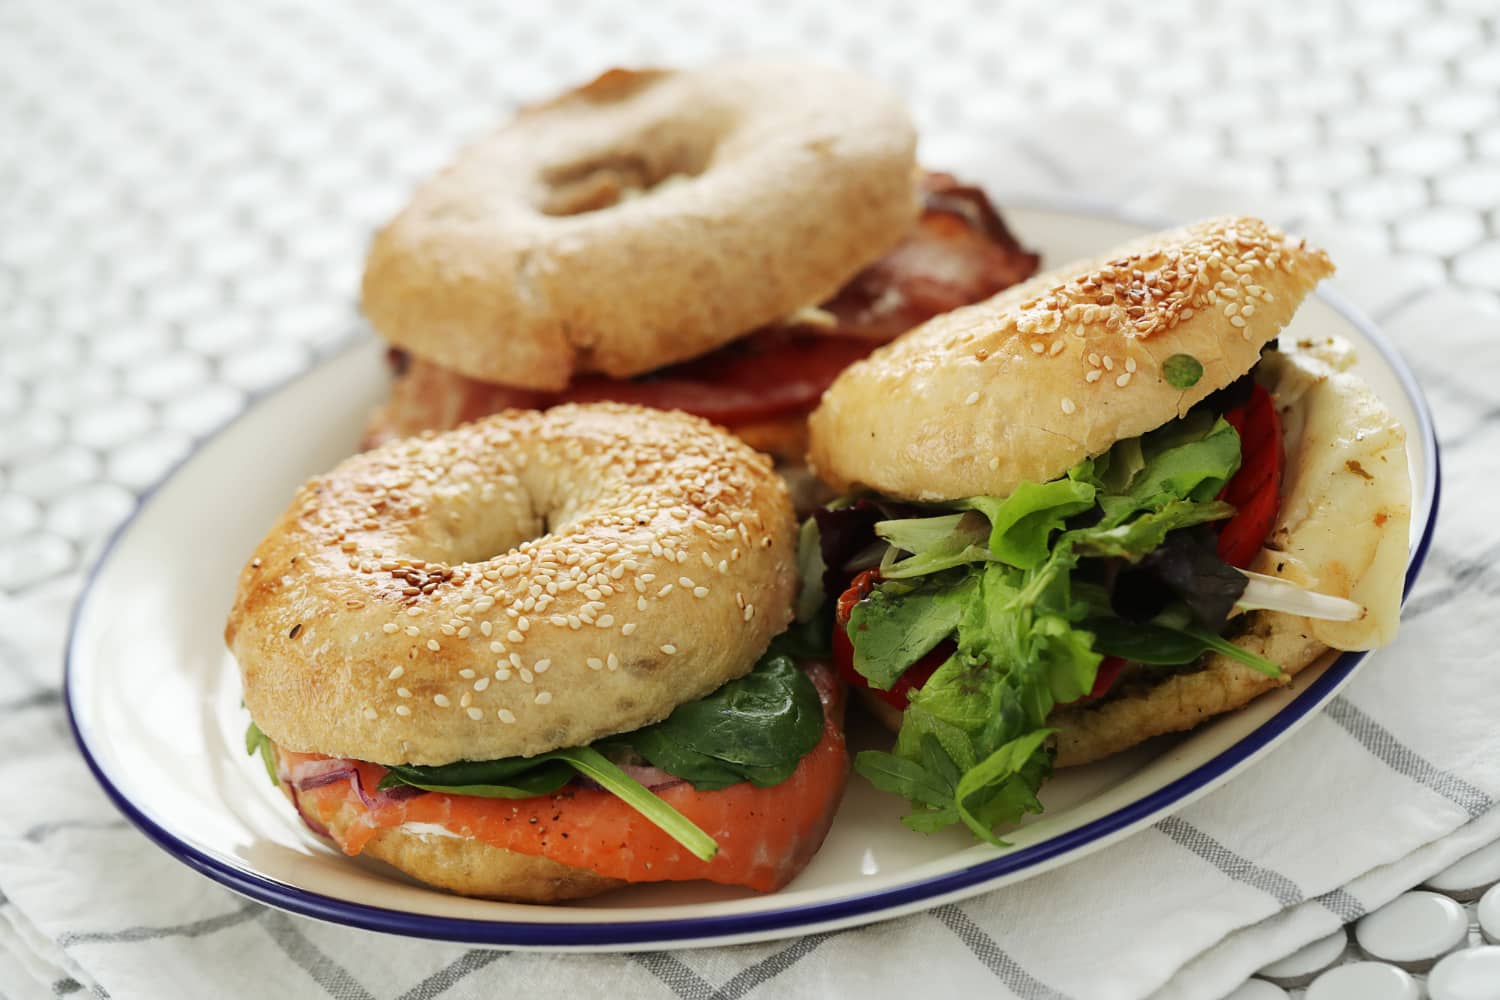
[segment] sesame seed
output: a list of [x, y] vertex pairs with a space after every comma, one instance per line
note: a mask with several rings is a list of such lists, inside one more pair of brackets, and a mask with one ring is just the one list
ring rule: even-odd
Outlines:
[[1230, 324], [1237, 328], [1245, 328], [1248, 322], [1241, 316], [1234, 316], [1230, 318]]
[[528, 632], [530, 627], [530, 622], [528, 618], [523, 615], [517, 620], [517, 629], [523, 633]]
[[523, 642], [525, 638], [521, 631], [513, 629], [508, 632], [506, 639], [507, 641], [514, 644], [519, 644]]
[[476, 707], [469, 707], [467, 710], [467, 714], [473, 721], [479, 721], [483, 718], [483, 714], [482, 710]]
[[426, 644], [428, 649], [435, 652], [440, 651], [441, 647], [436, 639], [429, 639]]
[[404, 631], [408, 636], [415, 637], [420, 634], [420, 629], [414, 625], [408, 625]]
[[387, 622], [382, 627], [382, 631], [386, 634], [393, 634], [399, 631], [401, 627], [393, 623]]
[[1102, 359], [1103, 368], [1107, 371], [1113, 371], [1114, 367], [1114, 362], [1111, 356], [1105, 355]]
[[488, 647], [490, 652], [496, 654], [501, 654], [505, 652], [506, 647], [500, 641], [496, 640], [491, 642]]
[[657, 595], [659, 597], [667, 596], [674, 588], [674, 584], [668, 583], [658, 590]]
[[377, 718], [377, 713], [375, 709], [368, 706], [364, 708], [363, 713], [364, 718], [368, 720], [373, 720]]
[[548, 658], [544, 658], [536, 661], [533, 666], [533, 670], [537, 674], [545, 673], [550, 667], [552, 661]]
[[439, 693], [433, 696], [434, 703], [439, 707], [447, 708], [451, 706], [451, 701], [445, 694]]
[[1085, 376], [1085, 380], [1090, 383], [1093, 383], [1099, 381], [1103, 374], [1102, 370], [1096, 368], [1088, 371]]
[[619, 661], [618, 656], [614, 653], [610, 653], [607, 658], [606, 663], [609, 670], [613, 671], [618, 669], [619, 665]]
[[464, 668], [459, 671], [459, 675], [466, 679], [473, 679], [476, 675], [476, 671], [470, 668]]
[[397, 692], [398, 696], [402, 698], [407, 698], [411, 697], [411, 691], [405, 687], [398, 687]]
[[601, 628], [608, 628], [612, 626], [614, 622], [614, 617], [609, 614], [604, 614], [597, 619], [595, 624]]
[[696, 598], [704, 598], [708, 596], [709, 592], [709, 588], [702, 586], [698, 586], [693, 589], [693, 593]]
[[1127, 358], [1125, 362], [1125, 368], [1126, 372], [1133, 373], [1137, 370], [1137, 361], [1133, 358]]
[[535, 703], [541, 705], [549, 704], [552, 700], [552, 696], [550, 692], [544, 691], [539, 691], [534, 698]]
[[671, 644], [664, 644], [659, 647], [661, 652], [667, 655], [674, 655], [677, 651], [676, 645]]
[[603, 660], [597, 657], [589, 657], [586, 661], [587, 666], [592, 670], [598, 671], [603, 669], [605, 665]]
[[519, 669], [523, 666], [523, 660], [519, 653], [512, 652], [509, 656], [509, 662], [512, 667]]
[[403, 665], [396, 665], [388, 674], [388, 679], [393, 681], [398, 679], [404, 675], [405, 669]]
[[1000, 463], [998, 457], [991, 457], [987, 463], [989, 470], [993, 471], [998, 469]]
[[1060, 400], [1060, 406], [1063, 413], [1067, 415], [1071, 415], [1076, 412], [1077, 406], [1070, 398], [1065, 397]]
[[471, 634], [471, 630], [468, 624], [460, 627], [457, 633], [457, 637], [461, 639], [468, 638]]
[[515, 723], [516, 719], [515, 715], [510, 710], [502, 708], [497, 711], [497, 716], [502, 723], [507, 724], [511, 724]]
[[406, 717], [411, 715], [410, 707], [403, 705], [398, 705], [395, 710], [398, 716]]
[[637, 624], [632, 622], [622, 625], [621, 630], [622, 635], [628, 636], [633, 634], [636, 630]]
[[411, 617], [416, 617], [422, 615], [422, 610], [419, 606], [413, 605], [406, 609], [406, 614]]
[[454, 626], [450, 624], [443, 624], [440, 628], [441, 633], [447, 636], [452, 636], [456, 634], [456, 630]]
[[487, 637], [491, 635], [493, 631], [493, 627], [490, 621], [487, 620], [480, 623], [480, 631], [483, 636]]
[[1127, 372], [1124, 372], [1117, 377], [1115, 381], [1117, 386], [1122, 388], [1127, 386], [1131, 379], [1131, 373]]
[[512, 675], [510, 670], [502, 666], [501, 668], [497, 669], [494, 675], [495, 679], [502, 682], [509, 680]]
[[523, 683], [530, 684], [534, 681], [534, 674], [529, 670], [522, 668], [519, 672], [519, 676]]
[[965, 399], [965, 405], [974, 405], [979, 401], [980, 395], [977, 391], [972, 391]]
[[487, 689], [491, 682], [489, 677], [480, 677], [475, 682], [472, 689], [477, 692], [482, 692]]
[[638, 611], [645, 611], [648, 605], [645, 597], [638, 597], [636, 604]]

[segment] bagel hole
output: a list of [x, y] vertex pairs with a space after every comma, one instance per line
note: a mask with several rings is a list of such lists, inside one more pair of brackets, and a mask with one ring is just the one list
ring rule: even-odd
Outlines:
[[656, 142], [652, 157], [630, 153], [613, 153], [549, 169], [541, 176], [548, 190], [540, 209], [544, 215], [560, 217], [580, 215], [607, 209], [699, 175], [707, 166], [712, 146], [680, 143], [674, 145], [647, 137], [641, 143]]

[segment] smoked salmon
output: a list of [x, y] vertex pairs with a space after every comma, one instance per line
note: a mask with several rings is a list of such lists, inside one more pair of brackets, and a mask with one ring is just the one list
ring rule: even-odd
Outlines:
[[358, 855], [376, 832], [409, 824], [433, 825], [505, 850], [548, 859], [628, 882], [705, 880], [768, 892], [782, 887], [805, 866], [824, 841], [841, 797], [850, 766], [843, 735], [844, 687], [827, 664], [806, 666], [824, 708], [823, 738], [800, 762], [790, 779], [772, 787], [760, 788], [746, 782], [715, 791], [699, 791], [686, 781], [673, 780], [652, 790], [716, 840], [720, 850], [710, 861], [701, 861], [611, 792], [574, 783], [551, 795], [525, 799], [497, 799], [427, 792], [405, 787], [376, 790], [387, 769], [376, 764], [277, 749], [279, 783], [314, 831], [332, 838], [347, 855]]

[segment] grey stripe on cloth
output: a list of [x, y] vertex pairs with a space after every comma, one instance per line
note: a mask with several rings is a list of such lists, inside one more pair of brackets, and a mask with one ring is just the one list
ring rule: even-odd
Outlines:
[[60, 689], [50, 688], [36, 691], [12, 700], [0, 702], [0, 713], [8, 713], [21, 711], [39, 707], [56, 705], [61, 703], [62, 698]]
[[1403, 744], [1389, 731], [1343, 696], [1339, 696], [1329, 703], [1326, 714], [1396, 773], [1419, 783], [1464, 809], [1471, 818], [1476, 818], [1493, 808], [1495, 802], [1486, 793], [1453, 774], [1440, 769]]
[[30, 828], [22, 834], [23, 839], [33, 843], [38, 843], [57, 833], [72, 830], [97, 830], [102, 831], [128, 829], [130, 824], [122, 818], [113, 820], [93, 821], [84, 820], [60, 821], [38, 824]]
[[279, 947], [335, 1000], [374, 1000], [373, 995], [352, 977], [349, 972], [315, 946], [301, 931], [286, 914], [273, 910], [268, 910], [262, 924], [267, 933]]
[[155, 926], [137, 926], [115, 931], [89, 932], [66, 932], [57, 937], [58, 945], [64, 948], [79, 944], [104, 943], [130, 943], [176, 937], [193, 938], [209, 934], [253, 920], [264, 912], [263, 907], [255, 903], [246, 903], [233, 912], [186, 923], [159, 927]]
[[982, 929], [957, 904], [946, 904], [931, 911], [931, 915], [935, 917], [957, 936], [982, 963], [1013, 993], [1027, 1000], [1068, 1000], [1067, 996], [1037, 979], [1003, 951], [995, 939]]
[[1285, 908], [1305, 901], [1305, 894], [1290, 878], [1276, 871], [1257, 864], [1229, 849], [1212, 837], [1177, 816], [1169, 816], [1156, 824], [1155, 828], [1175, 842], [1211, 864], [1227, 877], [1263, 892], [1275, 899]]
[[1476, 554], [1457, 556], [1435, 545], [1428, 554], [1434, 566], [1442, 568], [1450, 582], [1440, 587], [1428, 591], [1408, 601], [1402, 612], [1403, 620], [1415, 618], [1444, 605], [1473, 585], [1489, 592], [1500, 590], [1500, 574], [1495, 571], [1495, 560], [1500, 557], [1500, 544], [1485, 549]]
[[715, 991], [712, 985], [674, 955], [667, 952], [648, 952], [635, 955], [635, 960], [669, 987], [680, 1000], [712, 1000]]
[[811, 953], [833, 935], [826, 933], [807, 936], [798, 940], [788, 947], [741, 971], [729, 980], [713, 994], [714, 1000], [740, 1000], [752, 991], [770, 981]]
[[806, 936], [739, 972], [720, 987], [715, 987], [671, 953], [661, 952], [636, 954], [636, 961], [667, 985], [680, 1000], [741, 1000], [752, 991], [766, 984], [808, 955], [835, 934], [825, 933]]
[[509, 952], [481, 949], [472, 949], [439, 971], [434, 973], [400, 996], [397, 1000], [431, 1000], [449, 989], [473, 972], [486, 967], [506, 956]]
[[1318, 902], [1345, 923], [1351, 922], [1365, 915], [1367, 911], [1364, 904], [1343, 888], [1337, 888], [1314, 898]]

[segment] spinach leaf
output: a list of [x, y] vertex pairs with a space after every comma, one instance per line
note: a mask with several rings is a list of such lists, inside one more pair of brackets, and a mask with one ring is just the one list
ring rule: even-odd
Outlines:
[[1240, 444], [1237, 432], [1223, 418], [1196, 411], [1143, 437], [1139, 442], [1144, 462], [1124, 490], [1102, 496], [1099, 502], [1104, 514], [1101, 524], [1106, 527], [1118, 526], [1139, 511], [1159, 510], [1173, 500], [1207, 501], [1212, 499], [1240, 466]]
[[1157, 625], [1133, 622], [1117, 618], [1086, 619], [1084, 627], [1094, 634], [1094, 648], [1099, 652], [1139, 663], [1154, 665], [1179, 665], [1192, 662], [1209, 649], [1199, 639], [1180, 631]]
[[801, 759], [821, 741], [824, 725], [821, 702], [811, 681], [787, 656], [766, 656], [752, 673], [727, 684], [705, 698], [679, 706], [666, 720], [620, 738], [653, 764], [702, 788], [721, 788], [745, 780], [764, 788], [789, 779]]
[[462, 761], [446, 765], [432, 766], [392, 765], [377, 787], [381, 790], [403, 785], [451, 794], [491, 798], [519, 799], [551, 794], [572, 780], [575, 770], [553, 752], [530, 757], [516, 757], [487, 761]]

